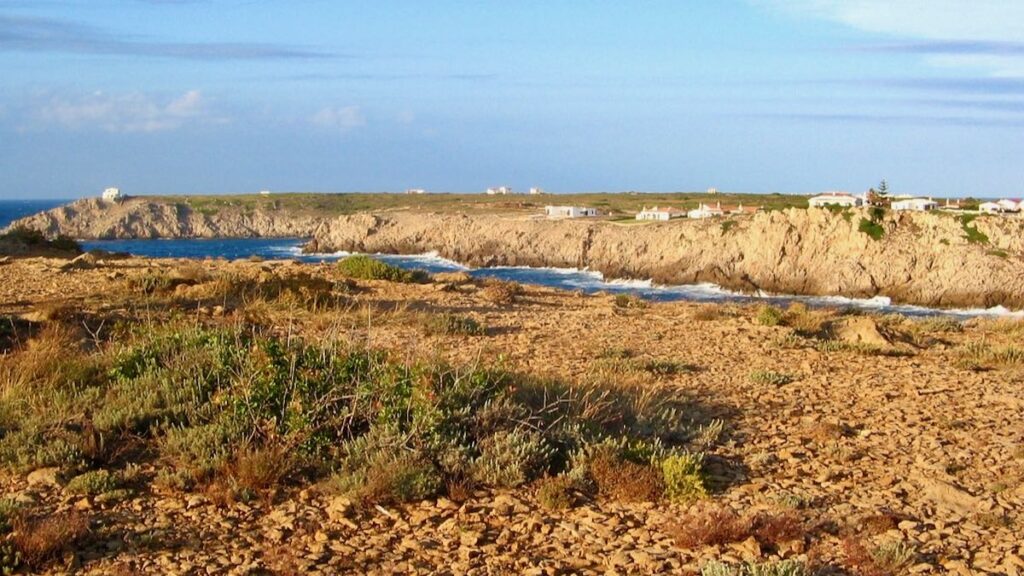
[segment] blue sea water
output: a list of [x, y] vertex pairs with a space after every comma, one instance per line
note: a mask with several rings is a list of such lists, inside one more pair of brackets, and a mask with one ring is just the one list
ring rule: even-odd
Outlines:
[[[421, 269], [432, 273], [458, 271], [464, 271], [475, 277], [494, 278], [593, 294], [598, 292], [632, 294], [652, 301], [745, 302], [763, 302], [781, 305], [798, 302], [817, 307], [846, 307], [886, 313], [897, 313], [913, 316], [928, 316], [938, 314], [965, 317], [989, 315], [998, 316], [1024, 316], [1024, 311], [1010, 311], [1003, 308], [958, 310], [940, 310], [917, 306], [894, 304], [885, 296], [867, 299], [735, 293], [712, 284], [665, 286], [642, 280], [607, 280], [600, 273], [588, 270], [516, 267], [500, 267], [472, 269], [433, 254], [411, 255], [378, 255], [373, 256], [386, 262], [407, 269]], [[195, 239], [82, 241], [86, 249], [100, 249], [113, 252], [125, 252], [140, 256], [202, 259], [209, 258], [242, 259], [256, 256], [266, 259], [291, 259], [306, 262], [336, 261], [348, 253], [304, 255], [301, 250], [304, 239]], [[60, 205], [61, 201], [2, 201], [0, 205], [0, 227], [6, 227], [12, 220]]]
[[0, 229], [6, 228], [13, 221], [27, 216], [59, 206], [67, 202], [66, 200], [0, 200]]

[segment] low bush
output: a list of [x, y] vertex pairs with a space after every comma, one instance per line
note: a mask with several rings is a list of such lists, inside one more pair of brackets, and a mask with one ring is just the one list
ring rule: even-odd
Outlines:
[[[174, 323], [125, 328], [120, 342], [87, 349], [60, 339], [0, 358], [0, 371], [9, 383], [0, 397], [0, 464], [15, 470], [57, 465], [74, 478], [68, 492], [95, 495], [114, 492], [127, 480], [110, 464], [128, 449], [148, 455], [157, 466], [157, 483], [172, 489], [214, 488], [233, 496], [253, 496], [288, 482], [330, 478], [325, 485], [363, 501], [394, 502], [427, 497], [458, 486], [515, 487], [575, 469], [574, 460], [594, 446], [612, 445], [629, 479], [639, 478], [644, 488], [629, 487], [628, 493], [656, 500], [666, 486], [672, 498], [703, 494], [699, 462], [680, 450], [686, 443], [698, 441], [668, 388], [643, 389], [588, 382], [572, 384], [535, 380], [480, 366], [455, 368], [438, 363], [404, 363], [378, 351], [332, 344], [313, 344], [260, 332], [252, 327], [215, 328]], [[610, 486], [615, 480], [608, 473], [600, 484]]]
[[406, 270], [364, 255], [353, 255], [341, 259], [337, 265], [341, 274], [351, 278], [369, 280], [381, 280], [406, 283], [422, 283], [430, 280], [429, 274], [420, 270]]
[[452, 336], [459, 335], [476, 336], [486, 334], [486, 329], [483, 324], [470, 317], [451, 314], [429, 314], [423, 321], [423, 328], [426, 334], [431, 335], [439, 335]]
[[785, 560], [774, 562], [750, 563], [739, 565], [732, 565], [716, 561], [708, 562], [701, 567], [701, 576], [804, 576], [812, 573], [802, 562], [795, 560]]
[[757, 312], [756, 319], [759, 324], [765, 326], [776, 326], [782, 324], [784, 319], [784, 315], [783, 311], [773, 306], [761, 306]]
[[562, 476], [548, 477], [543, 478], [537, 482], [537, 499], [541, 506], [549, 510], [564, 510], [573, 507], [576, 503], [576, 484], [572, 479], [563, 475]]
[[613, 302], [615, 307], [619, 309], [644, 309], [648, 307], [648, 302], [637, 296], [630, 294], [622, 293], [615, 295]]
[[503, 306], [514, 303], [523, 292], [522, 286], [515, 282], [495, 280], [489, 280], [485, 284], [481, 292], [483, 299], [494, 304]]
[[665, 490], [665, 495], [670, 501], [679, 502], [689, 502], [707, 497], [708, 495], [702, 468], [703, 464], [703, 454], [673, 454], [663, 459], [660, 463]]
[[96, 470], [83, 473], [71, 479], [63, 489], [67, 492], [73, 494], [93, 496], [109, 492], [118, 488], [120, 484], [119, 478], [114, 474], [106, 470]]

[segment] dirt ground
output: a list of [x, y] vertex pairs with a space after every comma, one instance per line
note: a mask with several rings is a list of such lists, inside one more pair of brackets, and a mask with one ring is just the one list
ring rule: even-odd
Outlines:
[[[686, 418], [712, 427], [720, 419], [723, 432], [707, 457], [712, 496], [691, 506], [594, 501], [566, 511], [547, 511], [530, 492], [478, 492], [463, 503], [443, 499], [389, 509], [355, 512], [344, 502], [309, 489], [285, 492], [268, 501], [220, 506], [200, 494], [143, 493], [128, 501], [110, 505], [67, 495], [44, 474], [2, 477], [0, 488], [8, 496], [96, 514], [89, 545], [67, 556], [70, 569], [93, 574], [405, 573], [478, 574], [533, 573], [697, 573], [706, 560], [762, 561], [823, 559], [823, 573], [860, 573], [851, 558], [850, 533], [866, 544], [908, 549], [900, 572], [927, 574], [1024, 574], [1024, 393], [1024, 362], [979, 367], [962, 361], [968, 343], [1007, 347], [1024, 345], [1022, 322], [973, 319], [954, 331], [900, 318], [854, 317], [852, 341], [884, 338], [872, 345], [828, 346], [823, 338], [783, 325], [763, 325], [757, 307], [716, 304], [648, 303], [529, 287], [509, 304], [491, 302], [478, 284], [462, 282], [415, 284], [357, 281], [345, 312], [272, 318], [274, 325], [313, 338], [332, 336], [384, 348], [409, 359], [441, 357], [455, 364], [497, 360], [513, 371], [570, 382], [598, 378], [626, 385], [672, 390], [687, 402]], [[133, 259], [94, 263], [71, 270], [60, 260], [29, 259], [0, 264], [0, 314], [40, 321], [57, 306], [115, 316], [129, 309], [136, 314], [146, 306], [131, 300], [127, 280], [151, 270], [179, 270], [182, 262]], [[805, 536], [768, 551], [753, 541], [694, 547], [680, 546], [674, 536], [674, 520], [713, 505], [743, 514], [764, 510], [795, 510], [811, 527]], [[337, 280], [335, 267], [284, 262], [206, 262], [199, 265], [213, 272], [292, 274], [301, 271]], [[471, 317], [487, 327], [484, 336], [427, 335], [415, 318], [441, 312]], [[241, 311], [213, 306], [186, 313], [230, 322]], [[825, 321], [846, 324], [847, 319], [832, 311]]]

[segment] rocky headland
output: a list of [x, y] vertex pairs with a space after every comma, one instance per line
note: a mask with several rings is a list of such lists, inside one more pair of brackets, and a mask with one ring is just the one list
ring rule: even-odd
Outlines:
[[947, 213], [891, 213], [873, 219], [867, 211], [782, 210], [726, 219], [642, 224], [589, 220], [546, 220], [527, 212], [491, 213], [446, 213], [400, 210], [327, 217], [258, 205], [205, 212], [184, 204], [135, 198], [116, 204], [95, 200], [84, 200], [18, 221], [13, 225], [38, 230], [49, 236], [64, 235], [82, 239], [256, 237], [310, 237], [307, 252], [357, 251], [406, 254], [436, 251], [439, 255], [472, 266], [524, 266], [590, 268], [612, 278], [650, 279], [661, 284], [713, 283], [739, 291], [858, 297], [886, 296], [898, 302], [943, 307], [993, 307], [1024, 308], [1024, 219], [991, 217], [971, 219]]
[[981, 218], [967, 224], [948, 214], [892, 214], [879, 221], [879, 240], [860, 230], [860, 222], [867, 214], [792, 209], [727, 220], [681, 221], [643, 225], [625, 225], [609, 222], [553, 221], [519, 217], [401, 213], [344, 216], [321, 225], [307, 249], [314, 252], [355, 251], [390, 253], [419, 253], [436, 250], [441, 256], [472, 266], [518, 266], [590, 268], [612, 278], [650, 279], [659, 284], [714, 283], [733, 290], [858, 297], [888, 296], [895, 301], [933, 306], [1024, 307], [1024, 219]]

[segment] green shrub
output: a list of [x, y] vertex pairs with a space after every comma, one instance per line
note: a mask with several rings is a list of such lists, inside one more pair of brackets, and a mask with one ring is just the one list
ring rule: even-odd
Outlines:
[[116, 474], [111, 473], [107, 470], [96, 470], [83, 473], [71, 479], [64, 488], [65, 491], [71, 494], [94, 496], [115, 490], [119, 487], [120, 481]]
[[[478, 366], [455, 368], [439, 363], [402, 363], [384, 353], [363, 348], [315, 344], [260, 333], [251, 327], [222, 329], [172, 323], [124, 329], [120, 343], [85, 354], [62, 344], [41, 357], [39, 347], [0, 357], [0, 369], [15, 382], [0, 399], [0, 463], [17, 470], [43, 466], [60, 466], [66, 474], [109, 466], [109, 456], [140, 449], [155, 458], [158, 484], [177, 489], [208, 487], [249, 494], [285, 481], [331, 477], [336, 488], [369, 499], [395, 501], [424, 497], [461, 482], [497, 487], [520, 486], [545, 475], [565, 472], [580, 447], [607, 440], [630, 458], [660, 469], [660, 459], [671, 452], [662, 442], [683, 443], [693, 438], [688, 418], [676, 412], [673, 393], [594, 384], [540, 381]], [[69, 492], [114, 494], [124, 475], [100, 470], [75, 477]]]
[[810, 573], [802, 562], [795, 560], [783, 560], [785, 561], [758, 563], [751, 563], [735, 566], [717, 561], [708, 562], [701, 567], [701, 576], [803, 576]]
[[958, 220], [964, 233], [964, 237], [969, 243], [976, 244], [988, 244], [989, 240], [988, 236], [979, 230], [975, 223], [972, 227], [971, 223], [977, 218], [977, 214], [964, 214], [957, 217]]
[[665, 495], [671, 502], [686, 502], [706, 498], [708, 494], [703, 473], [703, 454], [693, 454], [685, 453], [668, 456], [661, 461], [661, 468], [665, 489]]
[[749, 377], [752, 382], [760, 384], [768, 384], [781, 386], [792, 382], [794, 378], [791, 375], [770, 370], [755, 370], [750, 373]]
[[885, 233], [885, 230], [882, 225], [877, 222], [867, 219], [861, 218], [859, 222], [858, 229], [861, 232], [869, 236], [871, 239], [876, 241], [881, 240]]
[[576, 504], [575, 489], [575, 483], [571, 478], [564, 476], [547, 477], [543, 478], [538, 482], [537, 495], [537, 499], [541, 506], [549, 510], [564, 510], [572, 507]]
[[369, 280], [384, 280], [393, 282], [412, 283], [420, 283], [429, 281], [429, 274], [420, 270], [405, 270], [365, 255], [353, 255], [341, 259], [337, 265], [340, 272], [346, 277]]
[[621, 293], [614, 296], [614, 305], [616, 308], [627, 309], [643, 309], [647, 308], [648, 304], [646, 301], [632, 294], [627, 294]]
[[535, 432], [515, 429], [510, 431], [500, 431], [480, 442], [480, 456], [473, 464], [473, 478], [479, 483], [492, 486], [508, 488], [518, 487], [538, 477], [545, 472], [553, 455], [553, 451], [541, 436]]
[[783, 311], [776, 307], [772, 306], [761, 306], [758, 310], [756, 318], [758, 323], [764, 326], [775, 326], [780, 325], [783, 321], [785, 316]]
[[725, 234], [729, 232], [737, 223], [735, 220], [725, 220], [720, 225], [722, 233]]
[[423, 324], [424, 331], [429, 335], [445, 335], [449, 336], [460, 335], [476, 336], [485, 334], [486, 330], [484, 326], [476, 320], [470, 317], [451, 314], [431, 314], [426, 319]]

